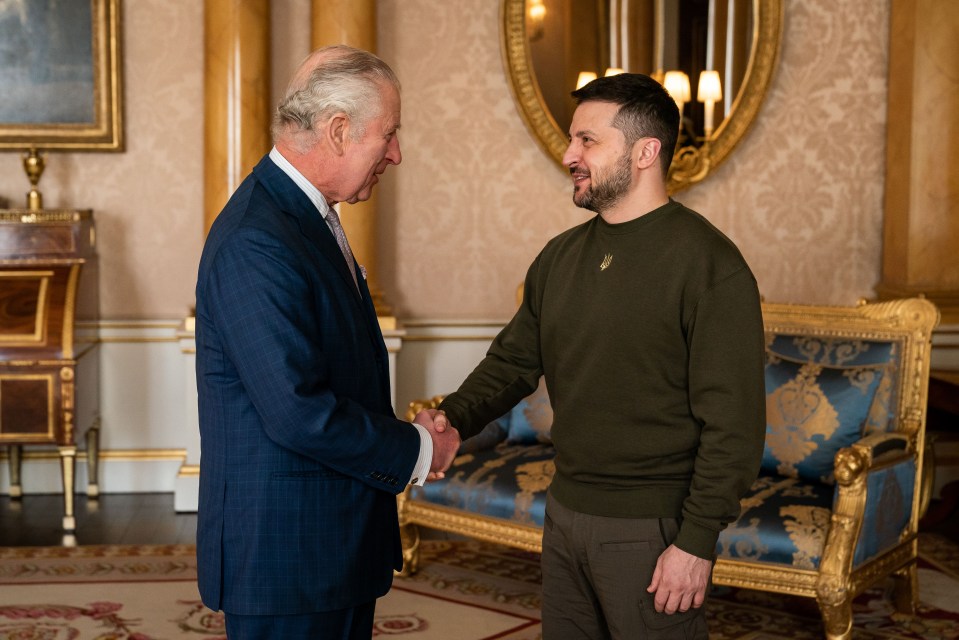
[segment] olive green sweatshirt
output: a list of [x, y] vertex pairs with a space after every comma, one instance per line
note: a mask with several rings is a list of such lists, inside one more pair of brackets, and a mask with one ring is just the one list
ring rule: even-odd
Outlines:
[[554, 413], [552, 437], [556, 450], [556, 471], [550, 490], [555, 499], [570, 509], [600, 516], [641, 518], [682, 517], [676, 547], [712, 560], [719, 532], [740, 514], [739, 500], [757, 476], [765, 434], [764, 339], [757, 283], [737, 248], [702, 216], [673, 201], [625, 224], [608, 224], [599, 215], [551, 240], [531, 265], [525, 283], [523, 302], [512, 320], [495, 339], [487, 355], [456, 392], [447, 397], [441, 407], [466, 439], [532, 392], [544, 374]]

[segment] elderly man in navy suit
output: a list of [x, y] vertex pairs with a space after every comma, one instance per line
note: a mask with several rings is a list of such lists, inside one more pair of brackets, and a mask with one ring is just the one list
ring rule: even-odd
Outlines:
[[332, 204], [367, 200], [384, 169], [401, 161], [399, 84], [392, 70], [374, 54], [338, 45], [313, 52], [296, 73], [273, 121], [275, 146], [237, 189], [211, 228], [200, 263], [196, 294], [197, 377], [202, 451], [197, 540], [198, 583], [203, 602], [213, 610], [224, 610], [229, 640], [371, 638], [375, 601], [390, 589], [393, 571], [402, 565], [395, 497], [408, 484], [442, 477], [459, 447], [459, 433], [432, 412], [420, 412], [413, 424], [397, 420], [391, 406], [388, 356], [362, 270], [354, 259]]

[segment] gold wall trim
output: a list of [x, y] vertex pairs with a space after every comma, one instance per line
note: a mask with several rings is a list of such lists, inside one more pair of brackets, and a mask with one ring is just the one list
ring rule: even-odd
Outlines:
[[166, 342], [173, 343], [179, 342], [181, 340], [176, 336], [165, 337], [161, 336], [101, 336], [99, 340], [102, 343], [162, 343]]
[[178, 330], [180, 326], [180, 322], [172, 321], [148, 321], [140, 322], [122, 321], [100, 320], [101, 321], [82, 323], [86, 326], [91, 327], [95, 327], [101, 330], [106, 329], [171, 329]]
[[497, 336], [493, 335], [483, 335], [435, 336], [412, 336], [408, 335], [402, 339], [406, 342], [425, 342], [466, 341], [492, 341]]
[[178, 472], [177, 477], [198, 477], [200, 474], [200, 465], [183, 464]]
[[476, 321], [468, 320], [402, 320], [403, 327], [407, 329], [414, 328], [444, 328], [467, 327], [481, 327], [502, 328], [510, 321], [506, 319], [504, 320], [480, 320]]
[[[177, 461], [185, 461], [187, 454], [185, 449], [132, 449], [128, 450], [120, 449], [100, 451], [99, 458], [101, 462], [106, 460], [119, 461], [154, 462]], [[31, 450], [22, 452], [22, 460], [50, 460], [59, 461], [61, 456], [57, 450]], [[78, 451], [77, 459], [86, 460], [87, 455], [86, 451]], [[8, 455], [5, 451], [0, 453], [0, 460], [8, 460]]]

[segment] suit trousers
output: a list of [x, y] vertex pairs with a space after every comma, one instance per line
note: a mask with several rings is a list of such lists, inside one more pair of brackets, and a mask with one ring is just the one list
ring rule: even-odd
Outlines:
[[297, 615], [239, 615], [224, 613], [227, 640], [371, 640], [374, 619], [375, 601], [354, 608]]
[[708, 636], [704, 607], [670, 615], [655, 612], [654, 595], [647, 592], [657, 559], [678, 533], [680, 521], [674, 518], [650, 519], [612, 518], [579, 513], [565, 507], [548, 494], [545, 517], [542, 559], [542, 624], [544, 640], [706, 640]]

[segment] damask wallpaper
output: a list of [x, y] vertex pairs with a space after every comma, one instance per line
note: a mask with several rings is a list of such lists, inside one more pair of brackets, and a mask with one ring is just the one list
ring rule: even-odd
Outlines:
[[[569, 179], [535, 143], [514, 106], [500, 52], [500, 0], [378, 0], [379, 54], [395, 67], [403, 83], [402, 165], [388, 171], [380, 187], [380, 281], [399, 318], [468, 319], [507, 318], [515, 307], [513, 293], [534, 256], [550, 237], [586, 219], [589, 213], [572, 206]], [[888, 0], [812, 0], [786, 3], [785, 35], [780, 64], [758, 121], [730, 159], [706, 181], [676, 198], [707, 216], [737, 243], [752, 266], [767, 300], [847, 304], [871, 293], [879, 276], [884, 162]], [[127, 150], [120, 154], [51, 154], [41, 184], [46, 206], [92, 208], [96, 211], [101, 267], [101, 311], [105, 318], [180, 318], [192, 307], [196, 265], [202, 244], [203, 3], [179, 0], [170, 3], [128, 2], [123, 3], [124, 88]], [[278, 0], [274, 9], [273, 34], [305, 48], [308, 21], [282, 18], [308, 12], [309, 0]], [[29, 187], [16, 153], [0, 153], [0, 196], [18, 205]], [[273, 73], [288, 76], [301, 53], [285, 45]], [[274, 78], [274, 92], [285, 82]]]

